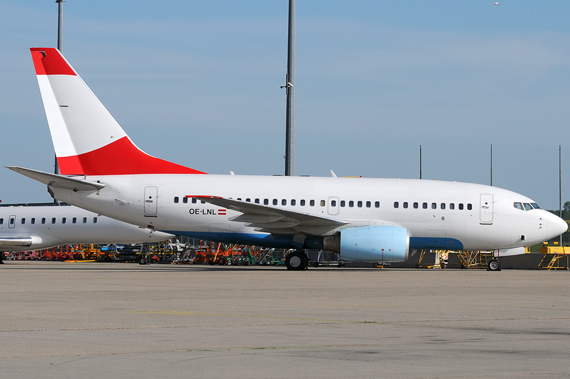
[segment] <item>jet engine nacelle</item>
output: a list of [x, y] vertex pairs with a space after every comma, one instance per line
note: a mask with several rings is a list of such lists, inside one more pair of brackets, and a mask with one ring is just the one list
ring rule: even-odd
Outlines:
[[406, 228], [395, 226], [365, 226], [351, 228], [341, 229], [339, 233], [333, 236], [325, 237], [324, 242], [324, 249], [339, 253], [341, 259], [355, 261], [374, 261], [372, 262], [404, 261], [408, 259], [409, 255], [409, 236]]

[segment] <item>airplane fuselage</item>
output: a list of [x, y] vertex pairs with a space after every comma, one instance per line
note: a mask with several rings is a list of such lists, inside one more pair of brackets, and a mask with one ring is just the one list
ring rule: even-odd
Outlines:
[[[240, 176], [236, 175], [162, 175], [134, 175], [87, 177], [89, 181], [101, 181], [107, 187], [88, 193], [52, 188], [55, 198], [137, 225], [153, 227], [166, 232], [213, 240], [252, 243], [268, 246], [292, 247], [294, 232], [282, 233], [281, 238], [272, 238], [265, 232], [260, 232], [246, 222], [230, 221], [242, 213], [219, 207], [188, 196], [218, 196], [280, 209], [343, 220], [347, 225], [325, 231], [317, 227], [312, 231], [305, 226], [303, 233], [315, 236], [307, 238], [304, 247], [319, 247], [323, 236], [332, 235], [342, 228], [373, 225], [395, 225], [408, 229], [411, 249], [436, 248], [455, 250], [487, 250], [527, 246], [544, 241], [559, 219], [545, 210], [527, 206], [534, 203], [531, 199], [511, 191], [489, 186], [466, 183], [423, 180], [393, 179]], [[521, 203], [522, 209], [514, 206]]]
[[31, 205], [0, 205], [0, 251], [26, 251], [43, 249], [65, 244], [93, 243], [98, 244], [131, 243], [156, 242], [165, 240], [174, 236], [119, 221], [82, 209], [67, 205], [41, 204]]

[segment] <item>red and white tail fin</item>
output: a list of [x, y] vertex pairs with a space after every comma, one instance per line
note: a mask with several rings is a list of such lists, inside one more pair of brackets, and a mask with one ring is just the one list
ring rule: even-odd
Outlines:
[[204, 174], [199, 171], [150, 156], [137, 147], [58, 50], [54, 48], [30, 48], [60, 171], [64, 175], [121, 175], [144, 174]]

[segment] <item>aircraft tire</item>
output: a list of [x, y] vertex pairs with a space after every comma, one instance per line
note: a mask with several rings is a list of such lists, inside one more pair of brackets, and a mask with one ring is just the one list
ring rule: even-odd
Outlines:
[[288, 270], [303, 270], [307, 268], [308, 264], [308, 260], [304, 252], [295, 251], [288, 254], [285, 261]]
[[490, 260], [488, 264], [488, 270], [491, 271], [501, 271], [501, 268], [500, 261], [496, 259], [492, 259], [494, 260]]

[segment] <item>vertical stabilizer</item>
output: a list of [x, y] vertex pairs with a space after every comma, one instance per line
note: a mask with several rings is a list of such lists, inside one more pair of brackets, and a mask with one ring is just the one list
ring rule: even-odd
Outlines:
[[60, 171], [64, 175], [120, 175], [143, 174], [204, 174], [199, 171], [150, 156], [138, 148], [130, 139], [124, 131], [58, 50], [54, 48], [31, 48], [31, 52]]

